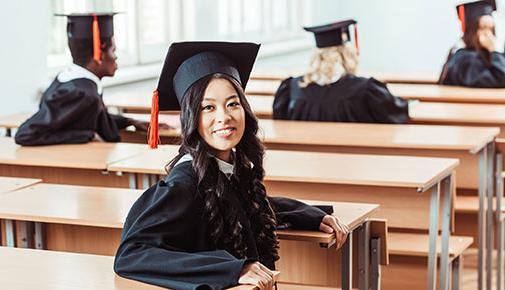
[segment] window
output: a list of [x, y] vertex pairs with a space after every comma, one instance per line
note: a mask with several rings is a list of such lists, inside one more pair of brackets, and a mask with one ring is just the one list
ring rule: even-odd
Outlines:
[[241, 40], [260, 42], [264, 44], [280, 42], [306, 35], [300, 28], [310, 12], [308, 0], [148, 0], [51, 0], [49, 15], [51, 28], [48, 37], [48, 65], [54, 68], [65, 66], [71, 62], [71, 57], [67, 46], [66, 31], [66, 17], [53, 17], [54, 13], [68, 14], [94, 11], [99, 12], [120, 12], [114, 19], [114, 28], [117, 50], [119, 67], [142, 65], [162, 62], [167, 48], [171, 42], [183, 40], [210, 39], [237, 41]]
[[304, 1], [300, 0], [218, 0], [219, 37], [232, 40], [239, 40], [244, 39], [244, 35], [249, 40], [266, 43], [276, 41], [292, 38], [304, 33], [300, 29], [303, 23], [304, 17], [303, 13]]

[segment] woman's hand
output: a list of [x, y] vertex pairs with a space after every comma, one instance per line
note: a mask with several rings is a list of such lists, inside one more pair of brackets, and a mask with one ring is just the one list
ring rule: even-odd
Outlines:
[[478, 34], [479, 40], [480, 45], [490, 52], [495, 52], [496, 50], [496, 37], [491, 32], [487, 31]]
[[270, 269], [263, 265], [259, 262], [255, 262], [244, 265], [243, 269], [242, 269], [238, 283], [243, 284], [255, 285], [257, 287], [261, 290], [270, 290], [274, 289], [274, 275]]
[[336, 243], [337, 249], [343, 246], [347, 238], [347, 236], [349, 232], [349, 228], [344, 224], [336, 217], [331, 215], [327, 215], [323, 217], [323, 218], [319, 228], [321, 232], [330, 233], [335, 233], [336, 239]]

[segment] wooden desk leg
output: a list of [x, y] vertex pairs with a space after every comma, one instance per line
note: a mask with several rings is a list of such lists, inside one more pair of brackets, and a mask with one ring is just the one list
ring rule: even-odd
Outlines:
[[496, 183], [496, 210], [497, 236], [497, 271], [496, 290], [502, 290], [502, 283], [504, 271], [504, 236], [505, 224], [503, 219], [501, 210], [502, 206], [503, 192], [503, 180], [502, 176], [503, 166], [502, 155], [499, 151], [496, 155], [496, 169], [495, 173]]
[[486, 234], [485, 230], [487, 209], [486, 211], [487, 206], [486, 201], [486, 189], [487, 185], [486, 178], [486, 157], [487, 147], [484, 147], [479, 154], [479, 187], [478, 191], [479, 197], [479, 205], [478, 228], [479, 235], [478, 248], [478, 290], [484, 290], [484, 268], [485, 258], [484, 254], [486, 245]]
[[6, 132], [5, 136], [8, 137], [12, 137], [12, 132], [11, 128], [6, 128], [6, 130], [5, 128]]
[[381, 286], [381, 267], [380, 263], [381, 259], [380, 253], [381, 255], [381, 239], [379, 238], [374, 238], [372, 239], [371, 240], [371, 289], [374, 290], [380, 290]]
[[487, 241], [486, 250], [486, 276], [487, 280], [486, 282], [488, 290], [492, 290], [493, 256], [494, 242], [494, 222], [493, 211], [494, 183], [493, 179], [494, 175], [494, 143], [490, 142], [487, 146], [487, 210], [486, 243]]
[[442, 216], [442, 247], [440, 263], [440, 289], [445, 290], [450, 289], [448, 284], [449, 280], [449, 263], [450, 265], [449, 256], [449, 243], [450, 235], [451, 219], [452, 197], [453, 195], [451, 191], [452, 186], [451, 181], [452, 179], [450, 175], [441, 182], [440, 186], [443, 187], [444, 198], [444, 202]]
[[136, 183], [137, 177], [138, 176], [134, 173], [130, 173], [128, 174], [129, 182], [129, 188], [132, 189], [138, 189], [137, 186], [137, 181]]
[[429, 243], [428, 264], [427, 287], [428, 290], [435, 290], [436, 288], [437, 252], [436, 253], [438, 232], [439, 220], [439, 205], [440, 197], [439, 184], [432, 186], [432, 190], [430, 202], [430, 210], [429, 233]]
[[7, 247], [15, 247], [15, 235], [14, 222], [11, 220], [5, 220], [5, 225], [6, 239], [6, 243]]
[[39, 222], [35, 222], [35, 248], [38, 249], [46, 249], [45, 242], [45, 233], [43, 228], [43, 224]]
[[24, 248], [31, 248], [31, 246], [33, 239], [33, 222], [19, 221], [16, 222], [19, 227], [19, 231], [17, 231], [18, 236], [19, 238], [17, 239], [18, 243], [17, 247]]
[[498, 223], [498, 231], [497, 246], [498, 250], [497, 265], [497, 278], [496, 285], [497, 285], [496, 290], [500, 290], [504, 289], [504, 283], [503, 285], [505, 263], [504, 262], [504, 245], [505, 241], [504, 237], [505, 227], [505, 223], [503, 219], [501, 219]]
[[462, 255], [460, 255], [453, 260], [451, 264], [452, 274], [452, 285], [451, 289], [454, 290], [459, 290], [461, 282], [461, 276], [462, 262], [461, 264]]
[[369, 276], [370, 254], [370, 231], [369, 222], [364, 222], [358, 229], [358, 290], [369, 290]]
[[353, 232], [350, 232], [346, 241], [341, 249], [342, 256], [341, 254], [341, 278], [342, 290], [352, 290], [352, 271], [353, 251], [352, 247], [353, 241]]
[[150, 187], [150, 175], [146, 174], [141, 174], [142, 184], [142, 189], [146, 189]]

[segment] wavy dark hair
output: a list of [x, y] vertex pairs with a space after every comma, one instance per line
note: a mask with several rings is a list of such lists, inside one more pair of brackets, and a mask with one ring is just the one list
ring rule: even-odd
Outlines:
[[241, 85], [233, 78], [225, 74], [214, 74], [203, 78], [196, 82], [188, 89], [181, 105], [181, 144], [178, 155], [167, 164], [167, 171], [171, 170], [182, 156], [189, 154], [193, 157], [192, 164], [198, 178], [198, 190], [203, 196], [205, 204], [204, 211], [211, 227], [210, 237], [215, 246], [222, 243], [234, 249], [234, 256], [241, 258], [245, 257], [247, 247], [243, 240], [242, 225], [238, 218], [237, 209], [233, 207], [224, 195], [226, 178], [223, 174], [219, 174], [218, 164], [214, 158], [209, 158], [211, 149], [198, 132], [199, 117], [201, 109], [201, 103], [208, 84], [214, 79], [224, 79], [229, 81], [235, 88], [245, 113], [245, 130], [241, 139], [235, 148], [234, 160], [235, 164], [232, 178], [243, 203], [246, 214], [250, 219], [251, 226], [261, 260], [278, 260], [278, 241], [275, 230], [276, 226], [275, 216], [266, 194], [266, 190], [263, 183], [264, 173], [263, 163], [264, 153], [264, 148], [257, 135], [258, 129], [258, 122], [247, 101]]
[[[486, 60], [490, 63], [490, 53], [485, 48], [481, 46], [478, 36], [478, 31], [481, 17], [477, 17], [468, 22], [465, 28], [465, 31], [462, 38], [465, 44], [466, 48], [471, 49], [476, 51]], [[495, 30], [493, 30], [493, 34], [497, 35], [496, 34]]]

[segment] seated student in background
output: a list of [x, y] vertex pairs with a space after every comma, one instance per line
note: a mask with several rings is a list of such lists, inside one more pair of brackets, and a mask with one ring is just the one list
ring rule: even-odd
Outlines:
[[102, 100], [102, 89], [101, 78], [108, 76], [113, 76], [117, 68], [113, 30], [113, 14], [73, 14], [68, 16], [67, 33], [69, 46], [73, 60], [73, 64], [58, 75], [43, 95], [37, 112], [20, 126], [15, 137], [16, 143], [23, 145], [42, 145], [70, 143], [86, 143], [93, 139], [96, 134], [102, 139], [108, 142], [116, 142], [120, 141], [119, 129], [123, 129], [130, 125], [134, 125], [138, 130], [147, 130], [148, 122], [142, 122], [116, 115], [109, 114]]
[[473, 87], [494, 88], [505, 88], [505, 55], [496, 51], [497, 47], [495, 32], [495, 24], [491, 13], [496, 9], [495, 1], [477, 1], [456, 6], [461, 23], [463, 32], [462, 42], [451, 50], [447, 61], [444, 67], [439, 81], [441, 84]]
[[321, 26], [305, 28], [303, 29], [314, 33], [318, 49], [311, 61], [309, 69], [305, 75], [294, 78], [289, 78], [283, 81], [276, 93], [273, 108], [273, 119], [318, 121], [364, 122], [371, 123], [405, 123], [409, 121], [408, 110], [408, 102], [391, 94], [384, 84], [372, 78], [366, 78], [355, 76], [358, 64], [357, 39], [357, 31], [355, 26], [355, 39], [356, 47], [351, 45], [349, 27], [357, 24], [353, 19]]
[[[294, 228], [335, 233], [338, 247], [343, 245], [349, 229], [335, 217], [328, 214], [332, 209], [327, 207], [323, 210], [288, 198], [269, 197], [263, 184], [264, 172], [263, 164], [264, 148], [257, 136], [258, 123], [244, 95], [244, 91], [260, 45], [252, 43], [210, 42], [181, 42], [170, 46], [153, 100], [152, 126], [156, 126], [156, 108], [163, 110], [181, 110], [182, 138], [179, 153], [168, 165], [168, 176], [147, 190], [133, 205], [124, 224], [121, 241], [113, 268], [120, 276], [173, 289], [221, 289], [240, 284], [255, 284], [261, 289], [272, 289], [274, 263], [278, 258], [278, 241], [275, 228], [290, 226]], [[150, 146], [156, 148], [158, 137], [153, 129], [150, 136]]]

